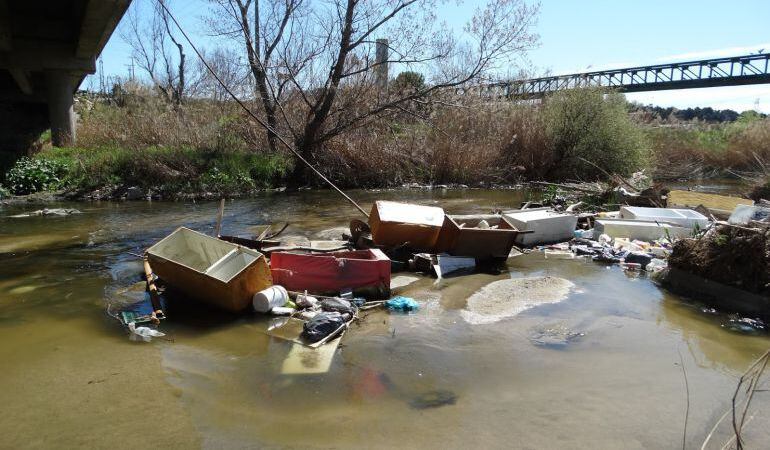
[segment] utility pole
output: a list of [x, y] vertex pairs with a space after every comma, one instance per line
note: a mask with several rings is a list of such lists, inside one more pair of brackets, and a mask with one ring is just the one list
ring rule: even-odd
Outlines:
[[104, 73], [103, 64], [103, 60], [100, 56], [99, 61], [99, 90], [100, 94], [104, 95], [106, 93], [105, 90], [105, 84]]
[[375, 62], [376, 66], [375, 69], [376, 83], [379, 89], [382, 91], [386, 89], [388, 84], [388, 62], [389, 39], [376, 39], [376, 58]]

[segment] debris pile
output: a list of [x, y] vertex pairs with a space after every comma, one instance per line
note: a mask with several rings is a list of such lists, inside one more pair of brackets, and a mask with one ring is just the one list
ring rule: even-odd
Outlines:
[[[257, 236], [245, 237], [219, 235], [225, 203], [221, 204], [214, 237], [181, 227], [146, 251], [145, 273], [157, 297], [156, 274], [164, 288], [233, 313], [253, 312], [272, 316], [267, 334], [312, 348], [327, 344], [337, 345], [352, 322], [362, 318], [361, 312], [376, 308], [405, 313], [419, 311], [420, 303], [408, 297], [391, 297], [391, 272], [419, 271], [437, 278], [456, 276], [503, 263], [512, 255], [539, 250], [548, 259], [588, 260], [603, 264], [617, 264], [627, 271], [661, 274], [664, 280], [671, 273], [706, 279], [765, 298], [762, 309], [770, 306], [770, 208], [752, 205], [749, 200], [660, 189], [640, 175], [629, 181], [614, 177], [611, 186], [596, 185], [595, 189], [611, 189], [614, 201], [623, 201], [613, 211], [592, 211], [586, 196], [599, 195], [584, 186], [572, 190], [584, 195], [581, 200], [570, 205], [556, 195], [539, 204], [528, 202], [520, 209], [473, 215], [449, 215], [440, 207], [385, 201], [375, 201], [367, 221], [352, 220], [349, 227], [316, 236], [327, 240], [298, 239], [280, 236], [288, 224], [271, 234], [269, 226]], [[472, 324], [490, 323], [514, 315], [535, 305], [561, 301], [574, 285], [571, 281], [552, 277], [508, 279], [491, 283], [469, 298], [463, 317]], [[123, 314], [131, 331], [141, 319], [156, 323], [164, 317], [160, 301], [155, 299], [151, 316]], [[728, 223], [715, 219], [731, 206]], [[664, 208], [668, 193], [676, 203]]]

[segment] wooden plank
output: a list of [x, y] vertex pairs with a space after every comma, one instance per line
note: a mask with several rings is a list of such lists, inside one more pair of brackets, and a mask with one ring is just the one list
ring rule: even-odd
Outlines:
[[739, 205], [754, 205], [752, 200], [737, 197], [691, 191], [673, 190], [669, 192], [667, 200], [667, 207], [672, 208], [678, 207], [682, 208], [695, 208], [701, 205], [716, 213], [723, 215], [728, 215]]

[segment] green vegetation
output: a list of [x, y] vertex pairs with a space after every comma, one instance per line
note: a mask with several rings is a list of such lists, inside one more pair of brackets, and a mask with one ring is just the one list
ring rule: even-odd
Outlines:
[[764, 118], [752, 110], [741, 114], [736, 121], [722, 124], [686, 124], [682, 126], [644, 126], [645, 133], [652, 144], [653, 152], [653, 172], [660, 178], [673, 178], [716, 175], [727, 175], [738, 172], [753, 173], [762, 173], [770, 162], [770, 118]]
[[21, 157], [6, 175], [6, 182], [11, 192], [16, 195], [20, 195], [29, 194], [41, 191], [54, 190], [62, 186], [62, 178], [66, 172], [66, 165], [57, 160], [42, 158], [37, 158]]
[[605, 172], [623, 175], [629, 175], [644, 165], [647, 159], [648, 145], [642, 132], [629, 118], [628, 107], [624, 97], [618, 94], [606, 94], [594, 88], [559, 92], [547, 100], [543, 109], [545, 131], [552, 154], [553, 162], [548, 178], [594, 179], [603, 177]]
[[269, 156], [240, 151], [224, 152], [203, 151], [187, 148], [175, 149], [155, 146], [139, 150], [105, 147], [87, 149], [79, 148], [55, 148], [42, 151], [33, 158], [23, 158], [8, 172], [6, 179], [15, 195], [60, 188], [85, 193], [102, 188], [135, 186], [152, 190], [169, 198], [181, 194], [197, 194], [207, 192], [229, 195], [248, 193], [257, 189], [275, 186], [291, 168], [289, 161], [281, 156]]
[[423, 75], [417, 72], [411, 71], [403, 71], [405, 72], [400, 72], [392, 83], [393, 88], [399, 91], [411, 90], [416, 91], [423, 89], [425, 85], [425, 79]]
[[[657, 179], [744, 173], [766, 175], [766, 162], [770, 162], [770, 118], [746, 112], [735, 121], [718, 124], [642, 122], [630, 110], [622, 95], [587, 89], [555, 93], [541, 104], [532, 105], [490, 101], [483, 98], [440, 93], [412, 110], [400, 109], [332, 138], [313, 157], [314, 164], [342, 187], [372, 188], [410, 183], [433, 184], [508, 184], [525, 180], [588, 181], [606, 178], [608, 174], [627, 175], [647, 167]], [[6, 174], [4, 184], [14, 195], [61, 188], [84, 196], [95, 191], [118, 194], [133, 186], [168, 197], [208, 194], [235, 195], [287, 184], [295, 162], [289, 152], [269, 152], [265, 133], [230, 101], [191, 100], [174, 108], [150, 90], [135, 87], [121, 92], [118, 98], [81, 100], [78, 148], [51, 148], [42, 138], [37, 146], [44, 148], [32, 157], [20, 159]], [[420, 74], [405, 71], [393, 82], [404, 87], [425, 82]], [[320, 185], [313, 177], [305, 182]]]

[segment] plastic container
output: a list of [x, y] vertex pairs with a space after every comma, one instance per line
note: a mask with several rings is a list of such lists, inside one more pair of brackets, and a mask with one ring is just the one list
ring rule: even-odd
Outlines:
[[287, 291], [283, 286], [275, 285], [254, 294], [252, 302], [254, 310], [261, 313], [267, 313], [276, 307], [281, 307], [286, 304], [289, 299], [289, 295]]

